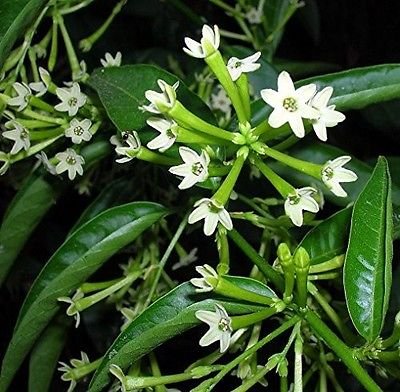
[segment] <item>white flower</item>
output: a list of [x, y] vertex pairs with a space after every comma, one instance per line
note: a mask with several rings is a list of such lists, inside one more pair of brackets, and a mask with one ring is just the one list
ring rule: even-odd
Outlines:
[[319, 111], [319, 117], [312, 120], [312, 125], [315, 132], [318, 138], [323, 141], [327, 141], [327, 132], [326, 128], [336, 126], [340, 122], [345, 121], [345, 115], [342, 113], [335, 110], [335, 105], [328, 106], [329, 99], [332, 97], [333, 89], [330, 85], [321, 91], [316, 94], [311, 100], [309, 104], [313, 107]]
[[18, 106], [17, 111], [21, 111], [27, 107], [29, 100], [30, 95], [31, 97], [31, 91], [28, 85], [24, 83], [15, 82], [13, 85], [14, 90], [17, 92], [17, 96], [14, 97], [8, 100], [8, 105], [14, 106]]
[[157, 117], [152, 117], [147, 120], [147, 124], [158, 131], [160, 134], [148, 143], [147, 146], [148, 148], [153, 150], [157, 149], [161, 152], [163, 152], [170, 148], [174, 143], [177, 137], [177, 133], [173, 128], [177, 125], [174, 121]]
[[218, 26], [214, 25], [214, 29], [207, 25], [203, 25], [202, 32], [202, 37], [200, 43], [188, 37], [187, 36], [184, 40], [187, 47], [183, 48], [184, 52], [193, 57], [200, 58], [205, 58], [213, 53], [218, 50], [220, 42], [220, 35], [219, 31]]
[[83, 170], [82, 166], [84, 163], [84, 158], [76, 153], [74, 149], [68, 148], [63, 152], [57, 153], [55, 157], [60, 161], [56, 166], [56, 174], [60, 174], [68, 170], [68, 176], [71, 181], [76, 177], [76, 174], [83, 175]]
[[50, 75], [48, 71], [41, 67], [39, 67], [40, 81], [37, 82], [33, 82], [29, 83], [29, 87], [35, 92], [36, 92], [35, 96], [39, 97], [43, 95], [47, 92], [51, 79]]
[[72, 298], [68, 297], [61, 297], [57, 298], [58, 301], [63, 302], [70, 304], [71, 305], [67, 308], [66, 313], [69, 316], [74, 316], [76, 322], [75, 324], [75, 328], [79, 328], [78, 327], [80, 323], [80, 315], [78, 310], [76, 307], [75, 302], [84, 297], [84, 296], [83, 292], [78, 289]]
[[230, 117], [231, 111], [231, 102], [225, 90], [220, 86], [217, 93], [215, 94], [211, 94], [211, 105], [212, 109], [219, 110], [224, 113], [229, 117]]
[[13, 127], [13, 129], [8, 131], [3, 132], [3, 137], [8, 139], [14, 141], [14, 144], [10, 152], [12, 155], [16, 154], [20, 151], [23, 150], [27, 151], [30, 147], [30, 142], [29, 131], [24, 127], [16, 121], [11, 120], [6, 123], [6, 127]]
[[285, 200], [284, 207], [286, 215], [288, 215], [294, 225], [298, 226], [302, 226], [303, 222], [303, 216], [302, 214], [303, 210], [308, 211], [314, 213], [318, 212], [319, 206], [316, 200], [311, 196], [317, 192], [314, 188], [310, 187], [303, 187], [305, 188], [295, 189], [294, 193], [288, 195], [287, 199]]
[[73, 143], [79, 144], [83, 141], [88, 141], [92, 138], [92, 134], [89, 130], [92, 124], [89, 119], [85, 119], [80, 121], [75, 118], [70, 121], [69, 127], [65, 131], [66, 136], [71, 138]]
[[262, 8], [258, 7], [259, 8], [251, 7], [246, 13], [246, 18], [250, 24], [259, 24], [262, 22], [262, 18], [264, 13], [264, 11]]
[[36, 154], [35, 156], [38, 160], [38, 163], [43, 165], [44, 167], [50, 174], [55, 175], [57, 174], [56, 171], [55, 167], [49, 160], [45, 152], [41, 151], [40, 154]]
[[151, 90], [147, 90], [145, 93], [145, 97], [150, 101], [150, 105], [143, 105], [142, 109], [151, 113], [158, 114], [167, 111], [173, 107], [176, 101], [176, 90], [179, 86], [179, 81], [172, 86], [168, 84], [160, 78], [157, 82], [161, 90], [161, 93]]
[[116, 159], [116, 162], [121, 163], [125, 163], [130, 161], [135, 158], [137, 154], [141, 147], [141, 142], [138, 133], [135, 131], [130, 132], [126, 132], [122, 134], [123, 143], [120, 142], [116, 136], [110, 137], [110, 142], [116, 146], [115, 151], [118, 155], [124, 156], [122, 158]]
[[86, 102], [86, 96], [80, 91], [80, 87], [78, 83], [74, 82], [70, 88], [57, 88], [56, 93], [61, 102], [55, 106], [55, 109], [62, 112], [68, 112], [68, 116], [75, 116], [81, 106], [82, 107]]
[[212, 291], [215, 287], [218, 281], [218, 274], [210, 265], [206, 264], [205, 265], [196, 267], [196, 271], [203, 277], [201, 278], [193, 278], [189, 281], [196, 287], [196, 292], [208, 292]]
[[261, 96], [266, 103], [274, 108], [268, 120], [271, 127], [278, 128], [288, 122], [296, 136], [300, 138], [304, 137], [305, 131], [302, 118], [315, 119], [319, 117], [319, 111], [306, 104], [314, 94], [316, 90], [315, 84], [311, 84], [303, 86], [296, 90], [290, 76], [286, 71], [282, 71], [278, 77], [278, 91], [270, 89], [265, 89], [261, 90]]
[[322, 180], [325, 184], [336, 196], [341, 197], [346, 197], [347, 195], [346, 191], [342, 187], [340, 183], [343, 182], [351, 182], [356, 181], [358, 177], [353, 171], [344, 168], [342, 167], [351, 160], [351, 156], [342, 156], [330, 161], [330, 160], [324, 165], [322, 169], [321, 176]]
[[256, 52], [256, 53], [243, 59], [240, 59], [236, 57], [233, 57], [229, 59], [227, 64], [227, 68], [231, 77], [234, 82], [240, 77], [242, 73], [252, 72], [260, 68], [261, 64], [255, 62], [261, 57], [261, 52]]
[[105, 59], [101, 59], [100, 61], [102, 66], [105, 67], [119, 67], [121, 64], [122, 55], [121, 52], [118, 51], [113, 59], [112, 55], [109, 52], [105, 53]]
[[210, 159], [206, 151], [202, 149], [201, 155], [199, 155], [193, 150], [187, 147], [179, 147], [179, 153], [184, 162], [183, 164], [176, 166], [171, 167], [168, 171], [173, 174], [184, 177], [180, 184], [179, 183], [178, 188], [182, 190], [190, 188], [195, 184], [199, 182], [204, 182], [208, 177], [208, 167]]
[[198, 260], [198, 258], [197, 254], [198, 248], [192, 248], [189, 253], [186, 254], [181, 256], [178, 262], [172, 265], [172, 270], [176, 270], [182, 267], [188, 266]]
[[209, 236], [213, 234], [219, 222], [228, 230], [232, 230], [233, 224], [230, 216], [226, 209], [215, 201], [212, 199], [204, 198], [197, 201], [194, 205], [195, 208], [189, 216], [188, 219], [189, 224], [192, 224], [198, 221], [203, 219], [205, 220], [203, 230], [205, 235]]
[[195, 316], [200, 320], [204, 322], [209, 325], [209, 329], [205, 335], [200, 339], [199, 343], [201, 347], [207, 346], [217, 341], [221, 342], [220, 343], [220, 352], [222, 353], [226, 351], [229, 347], [230, 343], [232, 330], [231, 323], [232, 321], [223, 306], [216, 304], [215, 307], [215, 312], [207, 311], [202, 310], [196, 311]]
[[77, 379], [75, 375], [74, 369], [88, 365], [90, 362], [87, 354], [81, 351], [81, 359], [70, 359], [70, 365], [60, 361], [59, 363], [61, 366], [56, 370], [63, 372], [62, 377], [61, 375], [61, 380], [70, 382], [69, 388], [68, 388], [67, 392], [72, 392], [75, 388], [77, 384]]

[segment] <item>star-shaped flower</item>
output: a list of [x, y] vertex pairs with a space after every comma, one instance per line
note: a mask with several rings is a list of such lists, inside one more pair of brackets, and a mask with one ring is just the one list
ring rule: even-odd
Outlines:
[[29, 87], [35, 92], [37, 97], [44, 95], [47, 91], [51, 81], [51, 77], [48, 71], [43, 68], [44, 67], [39, 67], [39, 72], [40, 78], [41, 80], [37, 82], [33, 82], [29, 83]]
[[194, 205], [195, 208], [189, 216], [188, 219], [189, 224], [192, 224], [203, 219], [204, 219], [204, 223], [203, 230], [204, 234], [208, 236], [212, 235], [217, 227], [218, 223], [220, 223], [228, 230], [232, 230], [233, 224], [230, 216], [227, 210], [222, 206], [218, 204], [214, 199], [204, 198], [197, 201]]
[[328, 106], [328, 103], [333, 93], [333, 89], [330, 85], [316, 94], [311, 100], [309, 104], [313, 107], [319, 111], [319, 116], [315, 119], [312, 120], [312, 125], [315, 132], [318, 138], [323, 141], [327, 141], [327, 132], [326, 128], [336, 126], [340, 122], [345, 121], [345, 115], [340, 112], [335, 110], [335, 105]]
[[57, 298], [58, 301], [63, 302], [70, 304], [71, 305], [67, 308], [66, 313], [69, 316], [74, 316], [76, 322], [75, 323], [75, 328], [79, 328], [78, 327], [80, 323], [80, 316], [79, 311], [76, 307], [76, 301], [83, 298], [84, 296], [83, 292], [78, 289], [72, 298], [68, 297], [61, 297]]
[[294, 193], [289, 194], [286, 199], [284, 205], [285, 212], [290, 218], [294, 225], [298, 226], [302, 226], [303, 222], [303, 210], [308, 211], [313, 213], [317, 213], [319, 209], [319, 206], [317, 202], [312, 196], [318, 192], [313, 187], [303, 187], [305, 188], [295, 189]]
[[71, 138], [73, 143], [79, 144], [83, 141], [89, 141], [93, 135], [89, 130], [92, 123], [88, 118], [80, 121], [75, 118], [70, 121], [69, 127], [65, 131], [66, 136]]
[[38, 160], [38, 165], [42, 164], [46, 171], [53, 175], [55, 175], [57, 174], [55, 168], [55, 167], [50, 161], [47, 156], [45, 152], [41, 151], [40, 154], [36, 154], [35, 156]]
[[80, 155], [78, 155], [74, 149], [68, 148], [63, 152], [57, 153], [55, 157], [60, 161], [56, 166], [56, 174], [60, 174], [68, 170], [68, 176], [71, 181], [76, 177], [76, 174], [83, 175], [83, 169], [82, 165], [84, 164], [84, 158]]
[[56, 93], [61, 102], [55, 106], [55, 110], [63, 112], [68, 112], [68, 116], [75, 116], [81, 106], [82, 107], [86, 102], [86, 96], [81, 92], [80, 87], [78, 83], [74, 82], [70, 88], [57, 88]]
[[123, 156], [122, 158], [116, 159], [116, 162], [121, 163], [125, 163], [130, 161], [135, 158], [137, 154], [141, 147], [141, 142], [138, 134], [135, 130], [131, 132], [127, 132], [123, 133], [122, 137], [123, 141], [121, 142], [116, 136], [110, 137], [110, 142], [116, 146], [115, 151], [118, 155]]
[[199, 343], [201, 347], [207, 346], [217, 341], [221, 342], [220, 343], [220, 353], [226, 352], [229, 347], [231, 338], [232, 330], [233, 332], [231, 325], [232, 321], [223, 306], [216, 304], [215, 307], [215, 312], [207, 311], [202, 310], [196, 311], [195, 316], [200, 320], [204, 322], [209, 325], [209, 329], [205, 335], [200, 339]]
[[201, 278], [193, 278], [189, 281], [196, 287], [196, 292], [208, 292], [212, 291], [218, 282], [218, 274], [210, 265], [206, 264], [205, 265], [196, 267], [196, 271], [203, 277]]
[[157, 149], [161, 152], [163, 152], [170, 148], [174, 143], [177, 136], [177, 132], [173, 130], [176, 125], [174, 121], [157, 117], [152, 117], [147, 120], [147, 124], [158, 131], [160, 134], [148, 143], [147, 146], [148, 148], [153, 150]]
[[87, 366], [90, 362], [87, 354], [81, 351], [81, 359], [70, 359], [70, 365], [60, 361], [59, 363], [61, 366], [56, 370], [63, 372], [62, 377], [61, 375], [61, 380], [65, 381], [70, 382], [69, 388], [68, 388], [67, 392], [72, 392], [75, 388], [77, 384], [76, 372], [72, 372], [77, 368]]
[[225, 90], [220, 86], [217, 93], [213, 94], [211, 94], [211, 102], [210, 102], [212, 109], [219, 110], [224, 113], [229, 117], [230, 117], [231, 111], [231, 102]]
[[11, 120], [6, 123], [6, 126], [13, 129], [3, 132], [2, 136], [8, 139], [14, 141], [14, 144], [10, 152], [12, 155], [16, 154], [20, 151], [23, 150], [27, 151], [30, 147], [30, 142], [29, 131], [24, 127], [16, 121]]
[[187, 189], [191, 187], [196, 183], [205, 181], [208, 177], [208, 167], [210, 159], [206, 151], [202, 149], [201, 155], [199, 155], [193, 150], [187, 147], [179, 147], [179, 153], [184, 162], [183, 164], [176, 166], [170, 167], [169, 172], [178, 176], [182, 176], [183, 178], [182, 182], [178, 186], [179, 189]]
[[282, 71], [278, 77], [278, 91], [270, 89], [265, 89], [261, 90], [261, 95], [264, 101], [274, 109], [269, 117], [268, 122], [272, 128], [278, 128], [288, 122], [295, 135], [300, 138], [304, 137], [305, 133], [303, 118], [310, 119], [315, 119], [319, 117], [319, 111], [307, 104], [307, 103], [314, 94], [316, 90], [315, 84], [311, 84], [295, 89], [294, 85], [290, 76], [286, 71]]
[[322, 180], [325, 184], [336, 196], [341, 197], [346, 197], [347, 195], [346, 191], [342, 187], [340, 183], [343, 182], [352, 182], [356, 181], [358, 177], [354, 172], [343, 167], [346, 164], [351, 160], [351, 156], [342, 156], [333, 160], [329, 160], [323, 167], [321, 172], [321, 176]]
[[262, 22], [263, 12], [263, 4], [261, 8], [259, 5], [256, 9], [256, 7], [252, 7], [246, 12], [245, 16], [249, 23], [252, 24], [259, 24]]
[[150, 101], [150, 105], [143, 105], [142, 109], [151, 113], [158, 114], [162, 113], [171, 109], [174, 105], [176, 101], [176, 91], [179, 86], [179, 81], [172, 86], [160, 79], [157, 82], [161, 90], [161, 93], [151, 90], [147, 90], [145, 93], [145, 97]]
[[105, 59], [100, 59], [101, 65], [104, 67], [119, 67], [121, 64], [122, 56], [121, 52], [118, 51], [115, 56], [116, 57], [112, 57], [112, 56], [109, 52], [105, 53]]
[[256, 53], [243, 59], [240, 59], [236, 57], [232, 57], [228, 60], [227, 67], [230, 75], [233, 81], [236, 81], [240, 77], [242, 73], [247, 73], [252, 72], [260, 68], [261, 64], [255, 62], [261, 57], [261, 52], [256, 52]]
[[26, 108], [29, 102], [29, 98], [31, 95], [31, 91], [29, 87], [26, 83], [22, 83], [16, 82], [13, 85], [14, 90], [17, 92], [17, 96], [14, 97], [8, 100], [8, 105], [14, 106], [18, 106], [17, 111], [21, 111]]
[[220, 41], [220, 35], [219, 31], [218, 26], [214, 25], [214, 29], [207, 25], [203, 25], [202, 32], [202, 37], [200, 43], [188, 37], [187, 36], [184, 40], [187, 47], [183, 48], [184, 52], [193, 57], [200, 58], [205, 58], [217, 51], [219, 47]]

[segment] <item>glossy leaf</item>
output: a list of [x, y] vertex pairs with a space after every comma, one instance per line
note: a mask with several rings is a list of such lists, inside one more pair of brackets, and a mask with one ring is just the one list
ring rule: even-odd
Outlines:
[[[222, 304], [230, 315], [250, 313], [262, 309], [262, 307], [214, 297], [211, 293], [203, 294], [196, 293], [193, 285], [188, 282], [180, 285], [155, 302], [132, 322], [117, 338], [106, 353], [102, 362], [94, 375], [89, 388], [89, 392], [100, 392], [112, 380], [108, 370], [111, 364], [116, 364], [125, 370], [134, 362], [164, 342], [192, 328], [201, 323], [195, 316], [195, 312], [200, 309], [209, 310], [214, 310], [214, 303]], [[266, 286], [254, 280], [245, 279], [243, 286], [239, 277], [230, 277], [238, 284], [247, 289], [252, 285], [252, 290], [265, 295], [269, 289], [266, 290]]]
[[[396, 64], [386, 64], [352, 69], [345, 71], [319, 76], [301, 80], [296, 83], [297, 87], [312, 83], [315, 83], [320, 90], [327, 86], [333, 86], [334, 92], [329, 103], [336, 105], [337, 109], [344, 111], [355, 109], [360, 109], [372, 104], [391, 100], [396, 98], [400, 98], [400, 65]], [[253, 103], [253, 123], [256, 124], [266, 119], [271, 112], [271, 108], [261, 99]]]
[[66, 240], [50, 259], [33, 284], [21, 309], [15, 330], [3, 361], [0, 382], [0, 391], [5, 391], [18, 368], [37, 338], [60, 308], [57, 298], [70, 295], [108, 259], [119, 250], [131, 242], [154, 223], [167, 214], [166, 209], [158, 204], [147, 202], [135, 202], [112, 208], [102, 213], [81, 227]]
[[336, 213], [325, 220], [308, 232], [299, 245], [300, 246], [306, 249], [310, 256], [312, 265], [322, 263], [345, 253], [347, 245], [347, 241], [349, 233], [351, 214], [352, 208], [346, 208]]
[[60, 355], [66, 342], [68, 329], [71, 323], [70, 319], [63, 315], [49, 325], [39, 338], [34, 347], [30, 356], [29, 367], [28, 392], [48, 392], [53, 376]]
[[48, 0], [2, 0], [0, 14], [0, 70], [1, 70], [9, 52], [16, 41], [27, 29], [39, 14], [46, 4]]
[[[170, 84], [174, 84], [179, 79], [172, 74], [152, 65], [139, 65], [103, 68], [95, 70], [88, 81], [89, 85], [96, 90], [110, 118], [120, 131], [133, 130], [139, 130], [145, 127], [146, 123], [146, 119], [150, 117], [150, 114], [142, 111], [139, 107], [149, 103], [145, 96], [145, 92], [148, 90], [160, 91], [156, 80], [161, 79]], [[189, 91], [185, 85], [181, 82], [177, 90], [177, 98], [193, 112], [207, 121], [214, 123], [215, 120], [210, 110], [198, 96]]]
[[[326, 198], [336, 204], [343, 207], [356, 200], [361, 191], [366, 184], [373, 170], [371, 166], [355, 158], [353, 158], [345, 167], [357, 173], [358, 179], [356, 182], [342, 184], [349, 196], [345, 198], [336, 197], [322, 183], [318, 183]], [[338, 148], [325, 143], [313, 143], [307, 144], [303, 144], [299, 147], [295, 147], [289, 150], [289, 154], [303, 160], [321, 164], [344, 155], [349, 155], [348, 153]], [[306, 186], [318, 182], [313, 178], [288, 168], [280, 164], [273, 164], [274, 169], [286, 179], [296, 185]], [[400, 187], [395, 184], [392, 185], [393, 196], [392, 200], [395, 205], [400, 205]]]
[[370, 179], [354, 204], [349, 243], [345, 259], [343, 279], [347, 306], [352, 321], [358, 332], [370, 343], [377, 338], [381, 331], [388, 306], [391, 284], [391, 266], [393, 249], [392, 244], [392, 225], [391, 182], [387, 162], [384, 158], [380, 157]]
[[17, 193], [9, 207], [6, 213], [0, 228], [0, 285], [4, 280], [13, 263], [39, 222], [49, 209], [55, 202], [59, 193], [56, 189], [47, 179], [36, 172], [30, 175], [23, 186]]

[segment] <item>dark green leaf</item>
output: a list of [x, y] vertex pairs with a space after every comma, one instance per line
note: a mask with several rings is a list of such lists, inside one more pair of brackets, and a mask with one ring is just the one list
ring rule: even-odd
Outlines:
[[[108, 370], [111, 364], [116, 364], [125, 370], [134, 362], [164, 342], [184, 332], [200, 323], [194, 314], [198, 309], [214, 310], [214, 303], [222, 304], [230, 315], [250, 313], [262, 309], [258, 306], [236, 302], [221, 298], [217, 299], [209, 295], [195, 293], [195, 287], [190, 283], [183, 283], [155, 302], [132, 322], [116, 339], [105, 355], [90, 384], [89, 392], [100, 392], [110, 381], [110, 375]], [[252, 280], [252, 290], [261, 294], [265, 293], [265, 286], [256, 281]], [[243, 288], [249, 289], [250, 281], [246, 280]], [[241, 278], [235, 277], [235, 283], [240, 285]]]
[[0, 70], [1, 70], [9, 52], [16, 41], [27, 29], [36, 18], [44, 7], [48, 0], [2, 0], [0, 10]]
[[[95, 70], [88, 81], [89, 85], [96, 90], [110, 118], [120, 131], [133, 130], [141, 130], [146, 124], [146, 120], [151, 115], [142, 111], [139, 107], [149, 103], [145, 97], [146, 90], [153, 90], [160, 91], [156, 81], [160, 78], [170, 84], [174, 84], [179, 78], [155, 66], [149, 65], [126, 65], [128, 66], [103, 68]], [[203, 101], [196, 95], [189, 91], [185, 85], [181, 82], [177, 91], [177, 98], [190, 110], [207, 121], [213, 123], [215, 122], [213, 115]]]
[[353, 323], [357, 330], [367, 341], [371, 342], [377, 338], [381, 331], [388, 306], [392, 276], [391, 266], [392, 258], [392, 213], [390, 176], [387, 163], [384, 157], [380, 157], [370, 179], [354, 204], [349, 243], [345, 259], [343, 279], [347, 306]]
[[[360, 109], [375, 103], [388, 101], [396, 98], [400, 98], [400, 65], [396, 64], [387, 64], [354, 69], [310, 78], [298, 81], [295, 86], [298, 87], [311, 83], [315, 83], [320, 90], [327, 86], [331, 86], [335, 89], [333, 95], [329, 103], [336, 105], [337, 109], [344, 111], [355, 109]], [[271, 108], [261, 99], [253, 103], [253, 123], [256, 124], [266, 119], [271, 112]]]
[[28, 178], [23, 186], [15, 196], [7, 211], [0, 228], [0, 285], [4, 280], [10, 268], [32, 232], [51, 206], [54, 204], [58, 195], [58, 191], [42, 176], [35, 172]]
[[[343, 184], [348, 196], [345, 198], [340, 198], [333, 195], [326, 187], [321, 184], [321, 188], [326, 198], [336, 204], [343, 207], [356, 200], [359, 194], [367, 182], [372, 172], [372, 167], [357, 159], [353, 158], [345, 167], [355, 172], [359, 178], [355, 182]], [[322, 164], [328, 161], [344, 155], [349, 155], [348, 153], [338, 148], [325, 143], [317, 143], [313, 143], [290, 149], [290, 155], [291, 155], [303, 160]], [[287, 168], [280, 164], [274, 164], [273, 167], [285, 178], [294, 184], [299, 185], [307, 185], [315, 182], [316, 180], [306, 175]], [[392, 189], [393, 195], [392, 199], [394, 204], [400, 205], [400, 187], [393, 183]]]
[[[276, 89], [277, 83], [277, 78], [278, 74], [275, 68], [266, 60], [265, 56], [262, 55], [257, 62], [261, 64], [261, 67], [257, 70], [248, 74], [249, 80], [255, 94], [259, 96], [260, 90], [266, 88], [271, 88]], [[254, 54], [254, 50], [249, 49], [245, 47], [239, 46], [229, 46], [224, 48], [224, 53], [228, 54], [229, 56], [233, 56], [242, 59], [253, 54]]]
[[307, 250], [311, 259], [311, 264], [318, 264], [329, 260], [337, 256], [345, 253], [349, 231], [351, 214], [351, 208], [346, 208], [336, 213], [328, 218], [308, 232], [299, 245]]
[[331, 72], [340, 69], [338, 65], [330, 63], [321, 62], [313, 61], [299, 61], [283, 59], [275, 59], [274, 64], [275, 68], [279, 71], [286, 71], [290, 73], [293, 77], [298, 78], [307, 76], [318, 73], [325, 72]]
[[21, 309], [14, 333], [4, 358], [0, 380], [0, 391], [5, 391], [22, 361], [42, 331], [60, 308], [57, 298], [70, 295], [108, 259], [120, 249], [127, 245], [153, 224], [167, 214], [166, 209], [158, 204], [147, 202], [135, 202], [112, 208], [102, 213], [84, 225], [69, 237], [66, 241], [54, 254], [43, 269], [31, 288]]
[[71, 323], [67, 316], [61, 315], [63, 316], [58, 318], [53, 323], [49, 325], [36, 342], [31, 354], [29, 364], [29, 369], [28, 392], [46, 392], [49, 390], [54, 371], [57, 365], [57, 362], [66, 341], [68, 328]]

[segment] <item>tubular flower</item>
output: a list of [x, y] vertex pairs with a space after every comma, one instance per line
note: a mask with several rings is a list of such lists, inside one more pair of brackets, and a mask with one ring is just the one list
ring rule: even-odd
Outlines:
[[150, 105], [143, 105], [142, 108], [150, 113], [159, 114], [167, 111], [173, 107], [176, 101], [176, 91], [179, 86], [179, 82], [177, 82], [172, 86], [168, 84], [163, 80], [159, 79], [157, 83], [161, 90], [161, 93], [151, 90], [147, 90], [145, 93], [145, 97], [150, 101]]
[[240, 59], [236, 57], [229, 58], [227, 65], [228, 71], [233, 81], [236, 81], [243, 73], [247, 73], [252, 72], [260, 68], [261, 64], [255, 62], [261, 57], [261, 52], [256, 52], [256, 53], [243, 59]]
[[343, 167], [346, 164], [351, 160], [351, 156], [341, 156], [331, 161], [329, 160], [323, 167], [321, 172], [321, 176], [322, 180], [325, 184], [336, 196], [341, 197], [346, 197], [347, 195], [346, 191], [342, 187], [340, 183], [343, 182], [352, 182], [357, 180], [357, 175], [352, 171]]
[[214, 29], [207, 25], [203, 25], [202, 32], [202, 37], [200, 43], [188, 37], [187, 36], [184, 40], [187, 47], [183, 48], [184, 52], [193, 57], [200, 58], [205, 58], [217, 51], [219, 47], [220, 41], [220, 35], [219, 31], [218, 26], [214, 25]]
[[288, 195], [285, 201], [284, 206], [285, 212], [290, 218], [294, 225], [298, 226], [302, 226], [303, 222], [303, 210], [308, 211], [313, 213], [317, 213], [319, 209], [319, 206], [317, 202], [312, 196], [317, 192], [314, 188], [310, 187], [303, 187], [305, 188], [295, 189], [295, 192]]
[[147, 146], [150, 149], [155, 150], [159, 150], [160, 152], [164, 152], [172, 146], [176, 140], [177, 132], [173, 130], [176, 125], [174, 121], [157, 117], [152, 117], [147, 120], [147, 124], [159, 132], [160, 134], [148, 143]]

